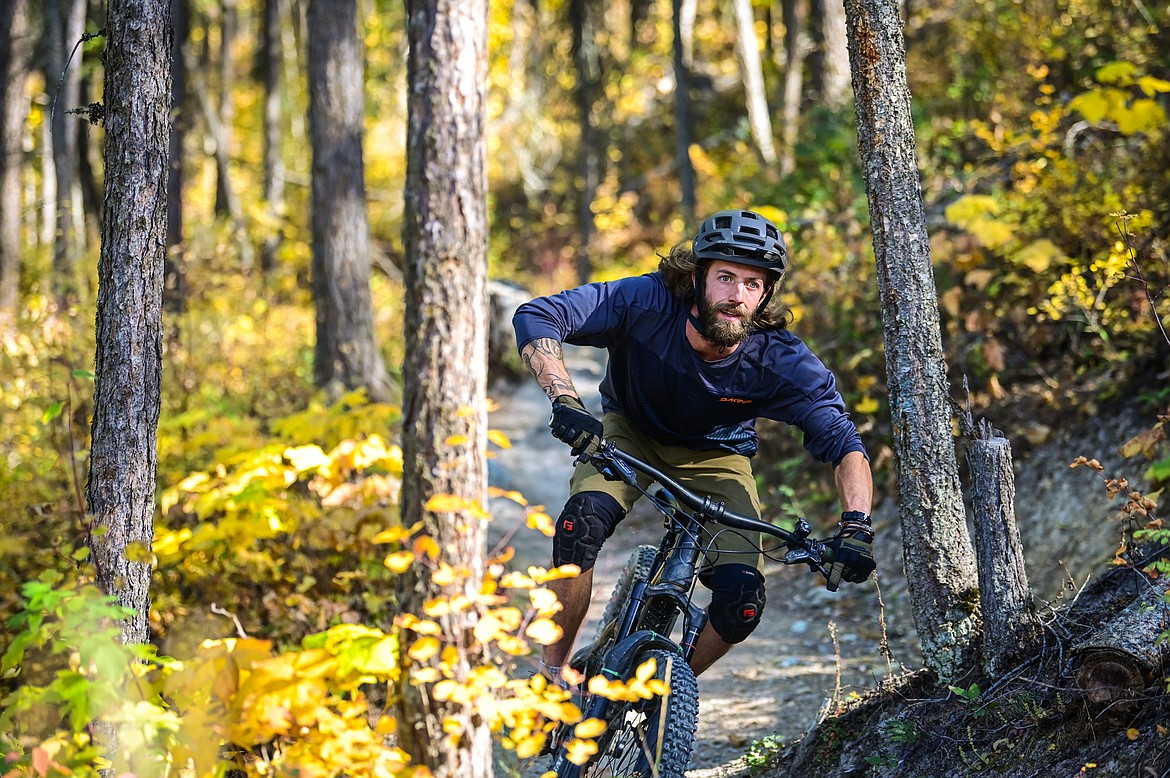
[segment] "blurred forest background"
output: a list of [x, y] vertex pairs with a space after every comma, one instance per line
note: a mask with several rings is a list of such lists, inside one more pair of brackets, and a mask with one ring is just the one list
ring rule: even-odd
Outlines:
[[[174, 86], [162, 400], [158, 437], [159, 512], [152, 558], [156, 566], [150, 627], [164, 650], [178, 656], [205, 636], [224, 602], [249, 634], [289, 645], [340, 622], [377, 623], [389, 607], [383, 529], [394, 524], [402, 457], [397, 444], [401, 400], [407, 40], [402, 2], [359, 0], [358, 20], [364, 121], [362, 145], [374, 333], [389, 381], [322, 375], [314, 356], [317, 339], [313, 286], [311, 82], [306, 0], [173, 0]], [[490, 4], [488, 167], [490, 276], [536, 294], [651, 270], [669, 246], [689, 237], [703, 214], [727, 207], [754, 207], [781, 225], [794, 260], [782, 294], [795, 313], [794, 328], [834, 370], [874, 457], [880, 483], [892, 484], [881, 325], [867, 202], [858, 157], [843, 8], [833, 0], [501, 0]], [[1170, 8], [1137, 0], [905, 0], [902, 10], [921, 173], [947, 354], [956, 402], [992, 416], [1025, 454], [1060, 427], [1138, 398], [1153, 416], [1170, 398]], [[91, 413], [102, 181], [102, 7], [86, 0], [6, 0], [0, 15], [0, 451], [0, 617], [21, 610], [20, 585], [69, 568], [86, 546], [84, 490]], [[787, 500], [800, 474], [795, 442], [770, 427], [759, 467], [773, 499]], [[1155, 486], [1170, 478], [1165, 437], [1150, 436], [1138, 469]], [[495, 350], [493, 396], [519, 375], [510, 345]]]

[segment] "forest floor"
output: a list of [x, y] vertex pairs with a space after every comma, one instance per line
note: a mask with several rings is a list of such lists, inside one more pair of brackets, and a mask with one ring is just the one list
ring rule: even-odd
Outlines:
[[[1108, 468], [1123, 466], [1113, 452], [1136, 421], [1128, 418], [1062, 432], [1032, 416], [1025, 429], [1015, 429], [1031, 456], [1016, 476], [1029, 486], [1018, 490], [1017, 507], [1034, 590], [1046, 614], [1045, 650], [992, 691], [988, 680], [967, 699], [925, 673], [907, 599], [896, 507], [879, 482], [875, 496], [878, 576], [865, 584], [830, 593], [805, 569], [766, 566], [768, 602], [762, 623], [752, 636], [700, 677], [700, 717], [689, 778], [847, 776], [960, 776], [978, 772], [1006, 776], [1170, 776], [1170, 711], [1164, 687], [1151, 689], [1150, 698], [1098, 714], [1088, 711], [1071, 691], [1065, 637], [1078, 625], [1086, 629], [1119, 602], [1106, 575], [1118, 532], [1108, 520], [1076, 521], [1075, 517], [1105, 517], [1113, 511], [1099, 482], [1068, 474], [1068, 463], [1078, 455], [1099, 456]], [[572, 456], [547, 431], [548, 401], [531, 381], [496, 387], [490, 425], [509, 437], [512, 448], [497, 451], [490, 467], [491, 485], [519, 491], [555, 517], [567, 495]], [[594, 599], [580, 639], [590, 636], [619, 571], [638, 544], [658, 541], [661, 525], [656, 515], [636, 508], [606, 545], [595, 569]], [[516, 529], [520, 512], [507, 500], [493, 500], [493, 535], [516, 548], [515, 566], [548, 565], [551, 541], [533, 530]], [[566, 359], [587, 405], [597, 407], [596, 383], [603, 371], [598, 351], [569, 349]], [[517, 766], [509, 754], [497, 766], [497, 775], [537, 776], [540, 765]], [[1085, 595], [1076, 616], [1067, 616], [1068, 602]], [[824, 532], [830, 517], [807, 517]], [[969, 690], [975, 675], [957, 683]]]

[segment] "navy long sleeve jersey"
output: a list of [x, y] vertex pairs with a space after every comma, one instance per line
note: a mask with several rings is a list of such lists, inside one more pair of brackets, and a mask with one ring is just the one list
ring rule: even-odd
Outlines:
[[804, 447], [817, 459], [837, 465], [848, 452], [866, 450], [837, 390], [835, 378], [798, 337], [785, 330], [752, 333], [730, 356], [715, 362], [703, 361], [686, 340], [687, 311], [683, 302], [669, 291], [658, 272], [616, 281], [590, 284], [520, 305], [513, 319], [519, 349], [538, 337], [608, 349], [608, 367], [600, 388], [604, 410], [621, 413], [658, 442], [701, 450], [723, 449], [751, 457], [758, 448], [755, 419], [767, 418], [794, 425], [804, 433]]

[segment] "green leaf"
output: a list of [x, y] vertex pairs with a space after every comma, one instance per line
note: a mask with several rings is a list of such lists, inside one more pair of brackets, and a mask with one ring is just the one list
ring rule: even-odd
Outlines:
[[60, 416], [65, 405], [65, 401], [58, 401], [49, 406], [42, 415], [42, 423], [47, 423]]
[[73, 377], [89, 380], [95, 380], [95, 373], [92, 371], [78, 368], [72, 371]]

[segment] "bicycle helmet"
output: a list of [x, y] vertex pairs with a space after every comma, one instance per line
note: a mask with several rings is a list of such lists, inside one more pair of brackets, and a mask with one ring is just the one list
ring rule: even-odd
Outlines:
[[761, 215], [750, 210], [723, 210], [712, 215], [701, 224], [692, 245], [696, 263], [723, 260], [766, 269], [775, 275], [774, 281], [779, 281], [787, 266], [787, 250], [781, 233], [773, 223]]

